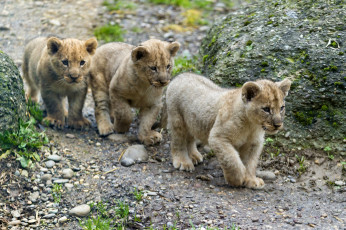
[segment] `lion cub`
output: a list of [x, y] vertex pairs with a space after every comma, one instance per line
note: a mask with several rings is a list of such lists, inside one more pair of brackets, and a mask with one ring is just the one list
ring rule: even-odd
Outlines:
[[182, 170], [193, 171], [195, 164], [203, 161], [203, 157], [196, 148], [195, 139], [199, 139], [205, 144], [209, 144], [215, 153], [222, 168], [226, 181], [232, 186], [244, 186], [250, 188], [262, 188], [264, 184], [263, 180], [256, 177], [255, 173], [258, 159], [262, 150], [265, 132], [274, 134], [283, 128], [283, 123], [285, 111], [285, 104], [284, 99], [287, 95], [291, 84], [290, 80], [286, 79], [280, 82], [273, 82], [266, 80], [259, 80], [255, 82], [247, 82], [239, 89], [222, 89], [209, 80], [196, 74], [186, 73], [178, 76], [168, 86], [166, 97], [168, 120], [168, 126], [171, 130], [172, 141], [171, 146], [171, 151], [174, 167]]
[[32, 40], [26, 45], [23, 63], [23, 76], [28, 85], [27, 97], [33, 101], [38, 103], [38, 93], [40, 92], [47, 111], [47, 117], [44, 118], [44, 123], [48, 123], [60, 129], [64, 127], [66, 112], [63, 104], [63, 100], [67, 95], [68, 101], [68, 126], [78, 129], [90, 125], [90, 121], [83, 117], [82, 111], [87, 91], [87, 81], [86, 77], [89, 71], [91, 57], [95, 52], [97, 45], [96, 39], [92, 38], [84, 42], [73, 38], [65, 39], [61, 39], [54, 37], [39, 37]]
[[[152, 39], [142, 43], [138, 47], [123, 43], [108, 43], [98, 48], [93, 59], [90, 75], [90, 83], [95, 103], [95, 115], [98, 127], [99, 135], [105, 136], [115, 131], [120, 132], [124, 132], [128, 131], [133, 118], [131, 110], [132, 107], [140, 109], [139, 115], [140, 121], [138, 136], [139, 140], [146, 145], [154, 144], [161, 141], [163, 135], [151, 129], [157, 117], [162, 105], [161, 99], [164, 87], [169, 83], [174, 62], [174, 58], [181, 45], [176, 42], [170, 43]], [[114, 124], [110, 121], [114, 119]]]

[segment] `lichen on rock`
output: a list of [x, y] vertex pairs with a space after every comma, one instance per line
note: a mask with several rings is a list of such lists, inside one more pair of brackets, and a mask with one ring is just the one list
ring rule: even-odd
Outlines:
[[20, 73], [17, 67], [8, 55], [3, 52], [0, 52], [0, 132], [7, 130], [16, 130], [20, 119], [24, 120], [26, 112], [25, 94], [24, 92], [23, 81], [20, 75]]
[[267, 79], [278, 81], [288, 77], [293, 80], [291, 90], [287, 98], [286, 109], [287, 107], [285, 126], [287, 131], [292, 131], [284, 138], [285, 132], [281, 132], [282, 140], [291, 143], [296, 143], [303, 146], [320, 148], [326, 145], [330, 145], [341, 151], [345, 152], [345, 146], [342, 147], [346, 131], [345, 122], [346, 107], [345, 78], [345, 43], [344, 45], [346, 18], [343, 1], [306, 0], [298, 1], [269, 1], [259, 0], [256, 4], [240, 9], [217, 21], [211, 28], [201, 46], [200, 53], [203, 58], [203, 73], [219, 85], [231, 87], [232, 86], [238, 87], [247, 81], [259, 79]]

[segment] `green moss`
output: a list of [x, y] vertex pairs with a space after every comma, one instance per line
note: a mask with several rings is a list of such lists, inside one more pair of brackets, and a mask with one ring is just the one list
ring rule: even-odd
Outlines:
[[250, 24], [251, 22], [251, 20], [248, 20], [244, 22], [244, 26], [246, 26]]
[[342, 56], [343, 54], [344, 56], [344, 52], [339, 52], [338, 55]]
[[314, 117], [309, 115], [305, 112], [298, 112], [294, 113], [295, 118], [299, 121], [297, 122], [299, 122], [304, 125], [311, 125], [313, 121]]
[[175, 76], [180, 73], [185, 72], [193, 72], [199, 74], [200, 74], [200, 72], [197, 67], [198, 60], [199, 59], [195, 56], [191, 58], [185, 57], [179, 57], [175, 58], [175, 62], [172, 73], [172, 76]]
[[227, 56], [231, 56], [231, 51], [228, 51], [227, 54]]
[[331, 45], [333, 48], [338, 48], [338, 44], [334, 41], [333, 42], [332, 40]]
[[211, 41], [208, 46], [209, 47], [210, 47], [215, 43], [217, 38], [215, 37], [217, 36], [213, 36], [212, 40]]
[[202, 60], [203, 64], [205, 63], [209, 55], [204, 55]]
[[334, 82], [335, 87], [336, 86], [338, 86], [342, 85], [342, 82]]
[[327, 105], [323, 105], [321, 108], [321, 110], [326, 111], [328, 110], [328, 106]]
[[263, 67], [268, 67], [269, 65], [267, 61], [263, 61], [260, 65]]
[[273, 21], [271, 20], [267, 22], [267, 25], [269, 25], [273, 24]]
[[242, 84], [238, 83], [237, 83], [234, 85], [238, 88], [242, 87]]
[[325, 68], [322, 69], [325, 71], [330, 71], [335, 72], [337, 69], [337, 67], [333, 65], [331, 65]]
[[250, 40], [249, 40], [246, 42], [246, 46], [250, 46], [254, 43]]
[[234, 35], [234, 38], [237, 38], [241, 35], [238, 33]]
[[261, 71], [263, 74], [266, 70], [265, 69], [261, 69]]

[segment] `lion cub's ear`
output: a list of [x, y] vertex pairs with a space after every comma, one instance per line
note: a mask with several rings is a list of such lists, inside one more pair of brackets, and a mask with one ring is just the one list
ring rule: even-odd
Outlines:
[[281, 89], [284, 94], [285, 98], [288, 94], [288, 90], [289, 91], [291, 85], [291, 81], [288, 79], [284, 79], [284, 80], [280, 82], [276, 82], [276, 85]]
[[174, 57], [178, 51], [180, 47], [180, 43], [176, 42], [172, 42], [174, 43], [170, 43], [168, 46], [168, 49], [172, 57]]
[[86, 49], [89, 54], [92, 55], [96, 52], [96, 49], [98, 44], [96, 39], [95, 38], [91, 38], [86, 41], [85, 42]]
[[136, 62], [146, 56], [150, 54], [149, 53], [148, 49], [143, 46], [140, 46], [136, 47], [136, 48], [132, 50], [131, 55], [133, 62]]
[[242, 88], [242, 99], [244, 103], [246, 103], [250, 101], [260, 93], [261, 89], [260, 85], [254, 82], [248, 82], [244, 84]]
[[47, 46], [48, 52], [49, 55], [53, 55], [57, 53], [59, 50], [62, 44], [60, 39], [59, 39], [55, 37], [51, 37], [47, 42]]

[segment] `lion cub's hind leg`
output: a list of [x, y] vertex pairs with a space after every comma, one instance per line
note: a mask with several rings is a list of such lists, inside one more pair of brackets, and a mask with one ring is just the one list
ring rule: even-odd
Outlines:
[[194, 165], [192, 160], [189, 155], [188, 151], [187, 140], [192, 138], [188, 133], [185, 127], [183, 120], [180, 116], [181, 115], [174, 115], [176, 116], [171, 116], [171, 126], [170, 124], [172, 141], [171, 144], [171, 150], [173, 165], [176, 168], [180, 170], [190, 171], [194, 171]]

